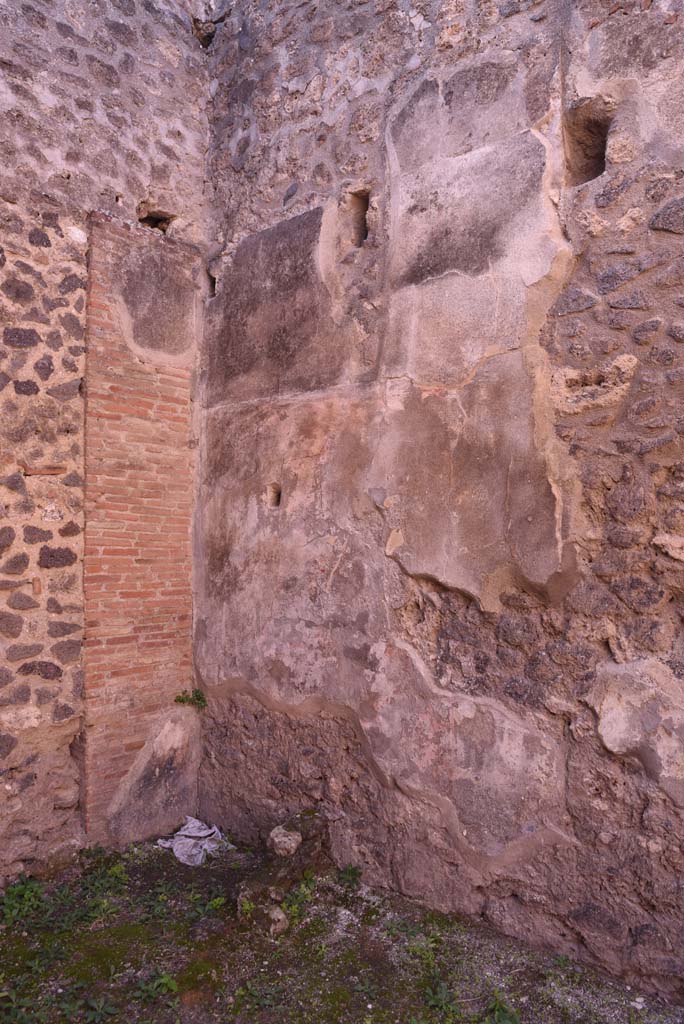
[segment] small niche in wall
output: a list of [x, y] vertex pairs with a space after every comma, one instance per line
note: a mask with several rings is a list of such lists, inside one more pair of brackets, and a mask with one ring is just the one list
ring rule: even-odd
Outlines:
[[368, 225], [368, 214], [370, 198], [369, 192], [365, 190], [361, 190], [349, 194], [349, 214], [351, 233], [351, 239], [354, 246], [358, 248], [362, 246], [368, 237], [369, 232]]
[[266, 489], [266, 503], [269, 508], [275, 509], [280, 507], [282, 498], [282, 489], [280, 484], [276, 483], [269, 483]]
[[138, 205], [137, 210], [138, 222], [142, 225], [166, 233], [172, 222], [175, 218], [175, 215], [166, 211], [150, 207], [147, 202], [143, 202]]
[[565, 115], [563, 129], [566, 163], [566, 175], [568, 184], [574, 186], [588, 182], [600, 176], [605, 171], [607, 142], [613, 118], [613, 110], [603, 97], [581, 98], [569, 108]]

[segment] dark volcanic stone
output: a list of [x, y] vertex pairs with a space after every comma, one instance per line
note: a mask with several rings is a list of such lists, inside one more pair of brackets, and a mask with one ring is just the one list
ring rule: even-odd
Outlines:
[[63, 675], [63, 669], [58, 665], [54, 663], [46, 661], [32, 661], [21, 665], [18, 670], [18, 674], [23, 675], [35, 675], [47, 680], [59, 678]]
[[18, 686], [14, 687], [12, 691], [0, 695], [0, 706], [25, 704], [29, 702], [31, 695], [31, 691], [30, 686], [24, 683]]
[[56, 638], [66, 636], [77, 631], [81, 628], [78, 623], [58, 622], [49, 622], [48, 629], [48, 635], [53, 638]]
[[84, 330], [81, 321], [73, 313], [68, 313], [60, 317], [60, 322], [63, 327], [71, 338], [79, 342], [84, 337]]
[[2, 283], [1, 290], [6, 296], [13, 301], [21, 303], [28, 303], [34, 296], [34, 288], [28, 283], [15, 276], [10, 276]]
[[73, 708], [67, 704], [60, 703], [56, 705], [53, 711], [53, 721], [57, 722], [65, 720], [73, 716], [75, 713]]
[[19, 575], [25, 572], [29, 564], [29, 557], [25, 552], [11, 557], [2, 565], [1, 571], [10, 575]]
[[42, 529], [31, 525], [27, 525], [23, 527], [24, 541], [29, 544], [44, 542], [52, 539], [52, 531]]
[[35, 381], [30, 380], [14, 381], [14, 389], [16, 394], [21, 395], [28, 396], [37, 394], [39, 392], [39, 388]]
[[33, 658], [40, 654], [44, 648], [43, 644], [15, 644], [8, 647], [6, 654], [7, 660], [11, 662], [18, 661], [24, 661], [28, 658]]
[[38, 247], [45, 247], [43, 248], [51, 247], [51, 242], [48, 235], [40, 229], [35, 228], [30, 231], [28, 238], [31, 245]]
[[63, 278], [59, 285], [59, 291], [62, 295], [71, 293], [75, 290], [85, 288], [85, 279], [75, 274], [71, 273]]
[[10, 547], [16, 536], [15, 530], [9, 526], [0, 527], [0, 553], [2, 553]]
[[71, 381], [61, 384], [53, 386], [47, 389], [47, 394], [59, 401], [68, 401], [79, 395], [81, 388], [81, 379], [78, 378]]
[[654, 230], [666, 231], [671, 233], [680, 234], [684, 234], [684, 197], [680, 197], [670, 201], [658, 210], [651, 220], [650, 227]]
[[663, 321], [654, 318], [637, 325], [632, 333], [633, 340], [640, 345], [648, 344], [659, 329]]
[[16, 737], [6, 733], [0, 733], [0, 758], [5, 759], [17, 745], [18, 741]]
[[46, 354], [34, 363], [34, 369], [42, 381], [47, 381], [54, 371], [54, 364], [51, 355]]
[[27, 594], [23, 593], [20, 591], [15, 591], [10, 597], [7, 603], [10, 608], [17, 610], [31, 610], [39, 607], [39, 602]]
[[62, 478], [61, 482], [66, 486], [73, 487], [81, 487], [84, 485], [84, 481], [81, 475], [76, 472], [71, 472]]
[[21, 616], [4, 611], [0, 611], [0, 635], [13, 639], [18, 637], [21, 633], [23, 626], [23, 620]]
[[77, 536], [81, 531], [80, 527], [75, 521], [71, 520], [58, 530], [60, 536], [65, 537]]
[[569, 287], [561, 294], [555, 304], [553, 311], [557, 316], [564, 316], [569, 314], [579, 312], [591, 308], [596, 305], [597, 300], [595, 296], [576, 287]]
[[10, 347], [20, 349], [25, 349], [33, 347], [39, 344], [41, 340], [36, 330], [29, 328], [14, 328], [5, 328], [3, 332], [3, 342]]
[[650, 302], [643, 292], [635, 291], [627, 295], [620, 297], [614, 297], [609, 300], [609, 304], [611, 308], [625, 310], [629, 309], [646, 310], [650, 309]]
[[9, 490], [19, 493], [26, 493], [26, 485], [24, 477], [19, 471], [6, 477], [2, 482]]
[[69, 566], [75, 563], [77, 559], [76, 553], [67, 548], [53, 548], [43, 545], [40, 550], [38, 563], [41, 568], [53, 568]]
[[58, 659], [63, 664], [71, 664], [75, 662], [79, 659], [81, 650], [81, 642], [77, 640], [66, 640], [53, 645], [50, 650]]

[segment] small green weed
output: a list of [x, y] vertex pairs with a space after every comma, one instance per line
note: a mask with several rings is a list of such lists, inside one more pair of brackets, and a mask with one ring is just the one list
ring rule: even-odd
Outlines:
[[424, 994], [424, 1000], [427, 1006], [442, 1013], [451, 1012], [449, 1013], [457, 1012], [457, 1008], [453, 994], [443, 980], [439, 979], [435, 979], [432, 984], [425, 987]]
[[361, 871], [357, 866], [349, 865], [341, 869], [338, 873], [338, 878], [339, 882], [349, 888], [358, 888], [361, 880]]
[[34, 1014], [34, 1004], [32, 999], [24, 997], [17, 991], [4, 985], [0, 985], [0, 1021], [9, 1024], [35, 1024], [42, 1019]]
[[312, 900], [315, 888], [316, 882], [312, 872], [307, 871], [304, 874], [301, 882], [289, 892], [281, 904], [282, 908], [289, 918], [291, 923], [296, 923], [302, 918], [305, 906]]
[[483, 1024], [520, 1024], [520, 1018], [518, 1012], [510, 1007], [499, 992], [495, 992], [491, 1002], [487, 1010], [487, 1017], [484, 1019]]
[[139, 979], [136, 994], [137, 998], [147, 1001], [151, 1001], [167, 995], [174, 995], [178, 990], [178, 984], [171, 975], [165, 972], [159, 972], [148, 979]]
[[275, 1008], [280, 1005], [280, 987], [276, 985], [261, 984], [257, 985], [253, 980], [248, 980], [243, 987], [237, 990], [236, 997], [236, 1009], [244, 1003], [260, 1009], [270, 1009]]
[[430, 974], [434, 973], [436, 966], [436, 956], [437, 950], [440, 944], [440, 939], [432, 935], [420, 935], [410, 941], [407, 948], [408, 952], [411, 956], [419, 961], [424, 971]]
[[112, 1017], [118, 1015], [118, 1008], [107, 1002], [105, 996], [98, 999], [92, 998], [85, 1000], [85, 1009], [84, 1020], [90, 1024], [102, 1024]]
[[57, 1007], [61, 1014], [62, 1019], [69, 1022], [77, 1018], [79, 1014], [83, 1011], [85, 1004], [84, 1000], [81, 994], [86, 987], [85, 982], [75, 982], [68, 990], [63, 992], [57, 1003]]
[[[206, 898], [195, 892], [191, 892], [190, 897], [192, 908], [191, 916], [198, 919], [215, 914], [226, 904], [226, 897], [220, 894]], [[253, 908], [249, 916], [253, 913]]]
[[256, 909], [256, 904], [248, 898], [244, 898], [240, 900], [239, 909], [240, 916], [247, 920], [251, 919]]
[[202, 690], [195, 688], [191, 692], [184, 690], [175, 697], [175, 702], [181, 704], [192, 706], [199, 710], [204, 710], [207, 706], [207, 699]]
[[22, 875], [17, 882], [7, 887], [2, 898], [0, 906], [4, 923], [9, 926], [13, 925], [18, 922], [26, 922], [43, 909], [44, 901], [43, 889], [40, 883], [34, 878], [27, 878]]
[[400, 936], [404, 936], [409, 938], [413, 938], [420, 934], [420, 927], [414, 923], [395, 918], [391, 920], [385, 925], [384, 930], [388, 936], [394, 938]]
[[372, 981], [368, 979], [359, 979], [353, 986], [355, 992], [363, 996], [368, 1000], [375, 1001], [378, 996], [378, 989], [376, 984]]

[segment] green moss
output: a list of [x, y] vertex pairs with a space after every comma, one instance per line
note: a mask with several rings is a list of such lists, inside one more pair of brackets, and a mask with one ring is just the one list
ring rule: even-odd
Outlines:
[[10, 935], [0, 937], [1, 949], [1, 966], [2, 972], [8, 979], [14, 975], [23, 973], [35, 954], [25, 939]]
[[305, 922], [293, 935], [294, 942], [306, 950], [309, 946], [311, 940], [327, 934], [330, 929], [329, 923], [321, 916], [315, 916]]
[[364, 910], [361, 917], [361, 922], [365, 925], [369, 925], [378, 920], [381, 916], [382, 912], [379, 906], [370, 904]]
[[332, 986], [324, 995], [323, 1002], [326, 1009], [331, 1010], [343, 1010], [350, 1006], [352, 1002], [352, 994], [347, 986], [343, 984], [338, 984]]
[[128, 963], [135, 965], [145, 959], [145, 955], [156, 939], [147, 925], [135, 923], [124, 923], [79, 936], [72, 945], [73, 961], [67, 969], [67, 974], [77, 981], [89, 982], [105, 979]]
[[447, 934], [458, 929], [456, 920], [449, 915], [438, 911], [429, 911], [423, 915], [423, 922], [425, 929], [433, 934]]
[[214, 991], [220, 987], [222, 982], [222, 972], [221, 963], [217, 960], [198, 958], [187, 964], [176, 976], [179, 994], [200, 989], [209, 989]]

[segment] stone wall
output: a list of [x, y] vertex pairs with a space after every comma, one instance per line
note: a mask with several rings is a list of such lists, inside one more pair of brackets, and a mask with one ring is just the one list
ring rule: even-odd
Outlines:
[[[155, 214], [166, 215], [167, 237], [197, 242], [204, 237], [204, 156], [207, 141], [205, 52], [194, 34], [190, 6], [174, 0], [97, 0], [91, 3], [0, 0], [0, 134], [4, 159], [0, 192], [0, 546], [0, 879], [61, 861], [85, 842], [82, 776], [84, 765], [83, 584], [85, 340], [90, 212], [99, 210], [119, 220], [135, 221]], [[102, 760], [110, 774], [113, 737], [100, 749], [89, 746], [88, 761]], [[161, 233], [146, 226], [138, 230], [156, 237]], [[131, 729], [130, 744], [140, 741], [138, 731]], [[189, 586], [187, 564], [183, 564], [185, 591]], [[119, 769], [124, 776], [129, 766], [125, 757]], [[193, 685], [188, 670], [183, 686]]]
[[[0, 880], [65, 859], [84, 842], [119, 843], [168, 828], [193, 808], [244, 838], [258, 837], [298, 808], [316, 806], [327, 812], [337, 860], [360, 865], [367, 878], [440, 906], [483, 916], [505, 931], [585, 957], [634, 980], [680, 996], [679, 915], [684, 799], [682, 675], [684, 280], [683, 41], [679, 0], [627, 0], [621, 5], [520, 0], [464, 6], [460, 0], [206, 3], [177, 0], [36, 0], [22, 5], [0, 0], [2, 143], [0, 286], [0, 514]], [[208, 695], [200, 766], [197, 715], [172, 700], [197, 680]], [[191, 650], [191, 503], [198, 441], [194, 558], [194, 666]]]
[[79, 770], [74, 751], [81, 724], [83, 677], [80, 651], [83, 623], [81, 571], [83, 547], [83, 379], [86, 269], [83, 233], [80, 224], [37, 198], [28, 205], [3, 203], [2, 330], [1, 412], [2, 454], [2, 540], [0, 632], [4, 649], [0, 677], [0, 873], [67, 856], [82, 843], [79, 803]]
[[247, 838], [262, 834], [295, 809], [315, 805], [330, 813], [337, 859], [361, 865], [366, 877], [437, 905], [481, 915], [506, 931], [592, 960], [631, 978], [676, 994], [683, 967], [678, 939], [682, 819], [682, 388], [682, 72], [684, 43], [677, 4], [508, 3], [471, 6], [427, 1], [242, 5], [220, 24], [212, 46], [213, 140], [209, 164], [216, 206], [223, 211], [224, 248], [212, 263], [217, 295], [209, 301], [204, 354], [195, 663], [209, 700], [200, 777], [200, 812]]

